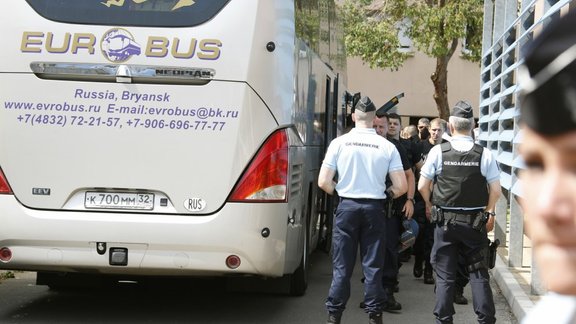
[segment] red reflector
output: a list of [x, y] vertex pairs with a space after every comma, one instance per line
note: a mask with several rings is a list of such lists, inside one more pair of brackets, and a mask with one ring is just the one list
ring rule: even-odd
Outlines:
[[7, 262], [11, 260], [12, 254], [11, 250], [9, 248], [5, 247], [4, 247], [0, 249], [0, 261]]
[[241, 263], [241, 258], [235, 255], [231, 255], [226, 258], [226, 265], [231, 269], [235, 269], [239, 267]]
[[232, 193], [229, 200], [237, 202], [246, 201], [287, 201], [287, 196], [286, 192], [288, 172], [288, 138], [285, 130], [279, 130], [274, 133], [268, 138], [251, 163]]
[[1, 169], [0, 170], [0, 194], [12, 194], [12, 191]]

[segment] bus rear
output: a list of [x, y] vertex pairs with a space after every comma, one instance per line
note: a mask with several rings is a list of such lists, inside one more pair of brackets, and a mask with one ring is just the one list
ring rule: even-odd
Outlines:
[[95, 273], [101, 275], [252, 275], [268, 277], [293, 276], [301, 294], [305, 288], [302, 272], [311, 224], [306, 224], [307, 191], [312, 180], [305, 178], [306, 146], [293, 123], [295, 100], [295, 56], [294, 2], [282, 0], [167, 0], [163, 1], [133, 0], [31, 0], [11, 2], [8, 10], [0, 10], [0, 41], [4, 46], [0, 60], [0, 268], [38, 271], [46, 279], [49, 273]]

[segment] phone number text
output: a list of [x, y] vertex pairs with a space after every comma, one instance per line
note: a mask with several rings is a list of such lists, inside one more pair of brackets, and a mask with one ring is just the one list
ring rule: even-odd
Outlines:
[[135, 128], [158, 129], [206, 131], [222, 131], [226, 125], [226, 122], [220, 121], [192, 120], [175, 120], [142, 118], [127, 118], [125, 119], [117, 117], [97, 117], [75, 116], [39, 114], [22, 114], [17, 117], [18, 122], [31, 126], [88, 127], [123, 128]]

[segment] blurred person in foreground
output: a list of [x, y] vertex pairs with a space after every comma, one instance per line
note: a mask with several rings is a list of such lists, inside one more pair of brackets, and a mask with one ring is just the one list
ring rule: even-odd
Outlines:
[[526, 167], [521, 173], [523, 193], [520, 202], [523, 208], [527, 233], [531, 240], [534, 256], [539, 268], [539, 273], [549, 292], [523, 320], [522, 324], [546, 323], [563, 324], [576, 323], [576, 11], [572, 11], [548, 25], [538, 37], [528, 46], [525, 57], [525, 65], [521, 68], [520, 77], [521, 97], [520, 106], [523, 135], [520, 151]]

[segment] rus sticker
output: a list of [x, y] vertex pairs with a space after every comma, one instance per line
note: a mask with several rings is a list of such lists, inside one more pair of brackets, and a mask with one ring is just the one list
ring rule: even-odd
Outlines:
[[207, 204], [205, 200], [201, 198], [189, 198], [184, 201], [184, 206], [188, 211], [193, 212], [199, 212], [205, 209], [205, 208]]

